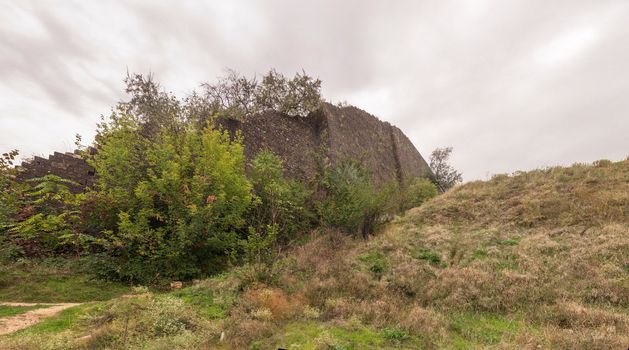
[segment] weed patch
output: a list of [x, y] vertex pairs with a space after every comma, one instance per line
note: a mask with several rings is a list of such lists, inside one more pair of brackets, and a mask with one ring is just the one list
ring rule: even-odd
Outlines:
[[361, 256], [358, 259], [367, 265], [367, 269], [375, 276], [379, 278], [386, 272], [387, 268], [387, 263], [386, 258], [382, 252], [377, 251], [373, 251]]

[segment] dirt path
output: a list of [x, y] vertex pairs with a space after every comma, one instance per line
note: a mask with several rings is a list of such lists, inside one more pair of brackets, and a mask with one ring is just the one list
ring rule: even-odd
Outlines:
[[53, 316], [65, 309], [75, 306], [80, 305], [80, 303], [56, 303], [52, 304], [46, 303], [24, 303], [0, 302], [0, 305], [11, 306], [24, 306], [47, 305], [49, 306], [45, 308], [35, 309], [22, 314], [17, 315], [4, 318], [0, 318], [0, 335], [8, 334], [24, 328], [26, 328], [40, 321], [41, 319]]

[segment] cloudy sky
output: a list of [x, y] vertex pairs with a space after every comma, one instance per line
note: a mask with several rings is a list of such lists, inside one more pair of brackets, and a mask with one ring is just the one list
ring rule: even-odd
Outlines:
[[124, 96], [122, 80], [126, 72], [153, 73], [166, 89], [183, 96], [206, 81], [212, 81], [228, 67], [246, 74], [265, 73], [271, 66], [288, 75], [302, 69], [324, 80], [323, 96], [332, 101], [346, 101], [400, 127], [427, 159], [432, 148], [454, 146], [453, 165], [462, 171], [466, 180], [483, 179], [491, 174], [607, 158], [620, 161], [629, 155], [629, 1], [468, 0], [452, 1], [299, 1], [289, 0], [267, 1], [0, 1], [0, 151], [18, 148], [25, 157], [72, 150], [76, 132], [91, 142], [96, 121]]

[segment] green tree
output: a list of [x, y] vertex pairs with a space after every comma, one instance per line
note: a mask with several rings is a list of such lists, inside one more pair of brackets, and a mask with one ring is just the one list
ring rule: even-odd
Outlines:
[[17, 149], [3, 154], [0, 158], [0, 264], [13, 259], [22, 254], [23, 252], [20, 246], [16, 245], [10, 236], [10, 231], [15, 225], [17, 217], [24, 202], [24, 192], [27, 187], [25, 184], [16, 181], [17, 170], [13, 165], [18, 153]]
[[447, 147], [443, 148], [438, 148], [433, 151], [430, 158], [430, 167], [433, 173], [433, 180], [442, 192], [444, 192], [462, 181], [462, 174], [453, 168], [448, 162], [450, 156], [452, 152], [452, 147]]

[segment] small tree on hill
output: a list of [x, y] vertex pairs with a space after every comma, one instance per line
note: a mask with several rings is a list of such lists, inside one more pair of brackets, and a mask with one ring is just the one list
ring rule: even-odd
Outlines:
[[430, 167], [433, 172], [433, 180], [437, 185], [441, 191], [446, 191], [458, 183], [462, 182], [462, 174], [454, 169], [448, 162], [450, 156], [452, 151], [452, 147], [446, 147], [442, 148], [438, 148], [433, 151], [430, 158]]

